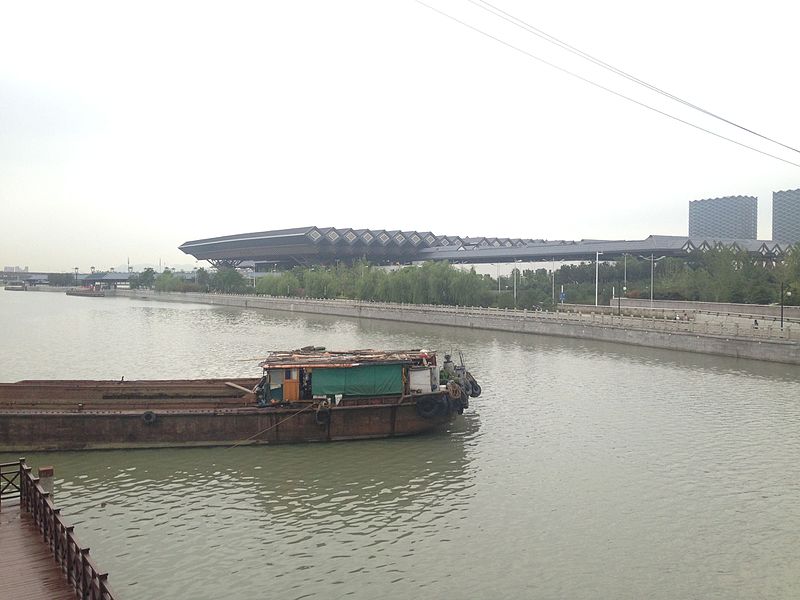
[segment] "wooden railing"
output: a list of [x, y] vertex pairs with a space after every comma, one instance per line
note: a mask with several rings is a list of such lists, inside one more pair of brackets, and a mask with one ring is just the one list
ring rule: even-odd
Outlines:
[[10, 463], [0, 463], [0, 506], [2, 503], [2, 498], [15, 498], [20, 496], [20, 481], [21, 471], [19, 462], [14, 462]]
[[61, 568], [68, 582], [74, 590], [78, 599], [85, 600], [114, 600], [114, 596], [107, 582], [107, 573], [101, 572], [90, 556], [88, 547], [81, 545], [74, 534], [73, 526], [67, 525], [60, 513], [60, 509], [55, 507], [49, 493], [42, 488], [38, 477], [34, 476], [23, 458], [17, 462], [0, 464], [0, 497], [7, 498], [19, 497], [21, 507], [30, 514], [43, 540], [49, 547], [57, 563]]

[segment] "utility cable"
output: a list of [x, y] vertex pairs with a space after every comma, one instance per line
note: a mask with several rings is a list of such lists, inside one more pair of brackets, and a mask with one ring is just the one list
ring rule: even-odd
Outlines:
[[739, 129], [797, 153], [800, 153], [800, 149], [798, 149], [750, 129], [681, 98], [622, 70], [575, 47], [533, 26], [519, 18], [484, 0], [467, 0], [471, 3], [488, 12], [503, 19], [512, 24], [525, 30], [542, 39], [614, 73], [645, 87], [668, 98]]
[[548, 66], [616, 96], [629, 101], [642, 107], [689, 126], [740, 146], [777, 160], [800, 168], [800, 163], [796, 163], [725, 136], [680, 118], [602, 85], [578, 74], [539, 57], [525, 50], [436, 8], [420, 0], [414, 1], [457, 23]]

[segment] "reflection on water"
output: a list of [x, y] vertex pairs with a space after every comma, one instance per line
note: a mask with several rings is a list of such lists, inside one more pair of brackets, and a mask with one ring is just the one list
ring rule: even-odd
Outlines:
[[[409, 584], [415, 577], [416, 549], [439, 547], [467, 518], [472, 475], [468, 466], [464, 439], [475, 431], [474, 415], [449, 435], [425, 436], [415, 441], [403, 440], [281, 447], [120, 452], [74, 453], [59, 455], [58, 503], [74, 518], [82, 534], [103, 540], [102, 565], [113, 573], [128, 573], [124, 597], [190, 598], [222, 597], [235, 580], [235, 598], [261, 597], [267, 589], [274, 597], [295, 598], [318, 594], [320, 598], [365, 592], [363, 584], [370, 582], [373, 590], [396, 578]], [[168, 549], [167, 560], [152, 560], [158, 549]], [[208, 571], [216, 572], [213, 578], [197, 578]]]
[[448, 431], [407, 439], [255, 448], [57, 453], [27, 456], [31, 464], [56, 464], [56, 500], [75, 523], [122, 599], [183, 598], [731, 598], [792, 598], [800, 596], [800, 559], [795, 549], [800, 523], [800, 376], [795, 367], [590, 342], [448, 328], [124, 300], [69, 298], [35, 292], [24, 304], [0, 293], [3, 335], [0, 339], [0, 380], [45, 377], [177, 377], [252, 375], [253, 359], [272, 349], [314, 344], [337, 348], [370, 347], [461, 349], [485, 392]]

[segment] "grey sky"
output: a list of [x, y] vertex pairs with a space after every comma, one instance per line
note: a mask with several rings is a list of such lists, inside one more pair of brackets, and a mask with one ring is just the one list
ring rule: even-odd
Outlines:
[[[0, 264], [54, 270], [148, 263], [192, 264], [176, 247], [187, 239], [303, 225], [431, 230], [438, 233], [563, 238], [642, 238], [651, 233], [686, 234], [689, 200], [733, 194], [759, 195], [759, 238], [771, 237], [771, 191], [800, 187], [800, 170], [692, 129], [577, 81], [409, 0], [385, 2], [143, 3], [2, 3], [0, 57]], [[656, 85], [752, 129], [799, 148], [796, 25], [800, 10], [792, 2], [608, 2], [534, 3], [497, 0], [494, 4], [543, 30]], [[799, 156], [692, 112], [585, 63], [461, 0], [430, 0], [431, 5], [537, 55], [675, 115], [798, 163]]]

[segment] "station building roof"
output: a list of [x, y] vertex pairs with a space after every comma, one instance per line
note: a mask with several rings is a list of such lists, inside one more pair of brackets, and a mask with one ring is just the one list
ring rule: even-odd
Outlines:
[[577, 241], [518, 238], [440, 235], [429, 231], [419, 231], [359, 229], [309, 226], [297, 228], [246, 233], [188, 241], [178, 248], [199, 260], [207, 260], [213, 264], [237, 266], [246, 261], [288, 266], [350, 262], [363, 258], [372, 263], [405, 263], [428, 260], [447, 260], [451, 262], [471, 264], [523, 261], [574, 260], [593, 260], [600, 253], [608, 260], [627, 254], [677, 256], [721, 247], [739, 249], [771, 259], [782, 256], [790, 245], [762, 240], [707, 239], [680, 236], [651, 235], [642, 240], [602, 240], [586, 239]]

